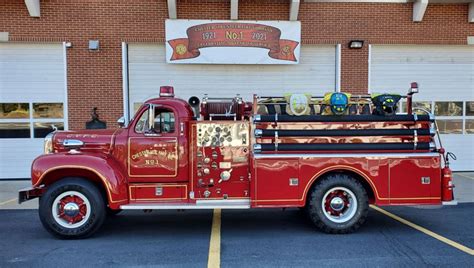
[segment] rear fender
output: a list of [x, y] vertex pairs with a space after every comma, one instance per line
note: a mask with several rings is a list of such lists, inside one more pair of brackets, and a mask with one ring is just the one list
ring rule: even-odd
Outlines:
[[348, 173], [355, 176], [355, 179], [362, 183], [369, 196], [369, 199], [371, 199], [371, 203], [377, 203], [383, 199], [388, 199], [380, 197], [376, 186], [371, 178], [366, 174], [360, 170], [350, 166], [342, 165], [335, 165], [323, 169], [316, 173], [310, 180], [306, 186], [303, 193], [304, 201], [306, 205], [308, 196], [312, 187], [328, 174], [332, 172], [341, 172]]
[[124, 173], [114, 159], [105, 154], [99, 153], [78, 154], [62, 153], [43, 155], [35, 159], [32, 165], [32, 182], [34, 189], [43, 185], [47, 186], [65, 177], [83, 177], [101, 186], [106, 194], [109, 204], [111, 208], [118, 208], [121, 204], [128, 203], [128, 187], [127, 178]]

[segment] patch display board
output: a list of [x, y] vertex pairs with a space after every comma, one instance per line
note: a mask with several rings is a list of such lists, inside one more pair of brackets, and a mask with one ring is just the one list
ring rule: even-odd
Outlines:
[[175, 20], [167, 19], [166, 24], [166, 63], [181, 64], [298, 64], [300, 53], [301, 25], [299, 21], [236, 21], [214, 20]]

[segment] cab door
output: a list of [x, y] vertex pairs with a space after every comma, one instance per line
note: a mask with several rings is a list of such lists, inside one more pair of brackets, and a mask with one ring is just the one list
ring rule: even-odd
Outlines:
[[187, 181], [187, 173], [184, 169], [186, 158], [186, 146], [180, 146], [180, 144], [186, 144], [185, 136], [182, 132], [183, 130], [176, 113], [173, 108], [162, 105], [148, 105], [148, 109], [142, 110], [138, 120], [134, 127], [130, 129], [128, 145], [128, 157], [127, 162], [128, 174], [131, 182], [172, 182]]

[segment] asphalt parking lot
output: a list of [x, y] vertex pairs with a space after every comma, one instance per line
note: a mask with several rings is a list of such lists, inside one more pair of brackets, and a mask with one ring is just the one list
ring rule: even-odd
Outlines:
[[[317, 231], [299, 209], [222, 210], [218, 231], [214, 227], [216, 219], [213, 211], [154, 211], [150, 213], [136, 212], [126, 212], [109, 219], [98, 234], [89, 239], [68, 241], [55, 239], [42, 228], [36, 209], [0, 209], [0, 267], [21, 266], [70, 266], [74, 267], [93, 266], [149, 266], [202, 267], [217, 263], [224, 267], [305, 267], [324, 266], [353, 267], [381, 266], [394, 267], [433, 266], [474, 267], [474, 203], [468, 202], [453, 206], [431, 208], [421, 207], [386, 207], [382, 209], [435, 234], [429, 235], [372, 208], [369, 213], [368, 222], [356, 233], [348, 235], [329, 235]], [[467, 194], [473, 194], [474, 179], [467, 187]]]

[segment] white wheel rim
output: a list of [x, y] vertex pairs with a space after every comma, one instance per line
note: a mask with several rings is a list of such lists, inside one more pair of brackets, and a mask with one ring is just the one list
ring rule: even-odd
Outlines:
[[[77, 228], [85, 224], [89, 220], [91, 213], [91, 205], [89, 201], [82, 193], [75, 191], [67, 191], [62, 193], [53, 201], [52, 206], [52, 214], [55, 222], [63, 227], [70, 229]], [[76, 209], [78, 210], [76, 215], [74, 216]], [[65, 209], [65, 207], [68, 208], [70, 209]]]
[[323, 197], [321, 201], [321, 206], [325, 217], [331, 221], [337, 223], [344, 223], [352, 219], [356, 213], [358, 205], [356, 196], [353, 192], [348, 189], [344, 187], [334, 187], [327, 191]]

